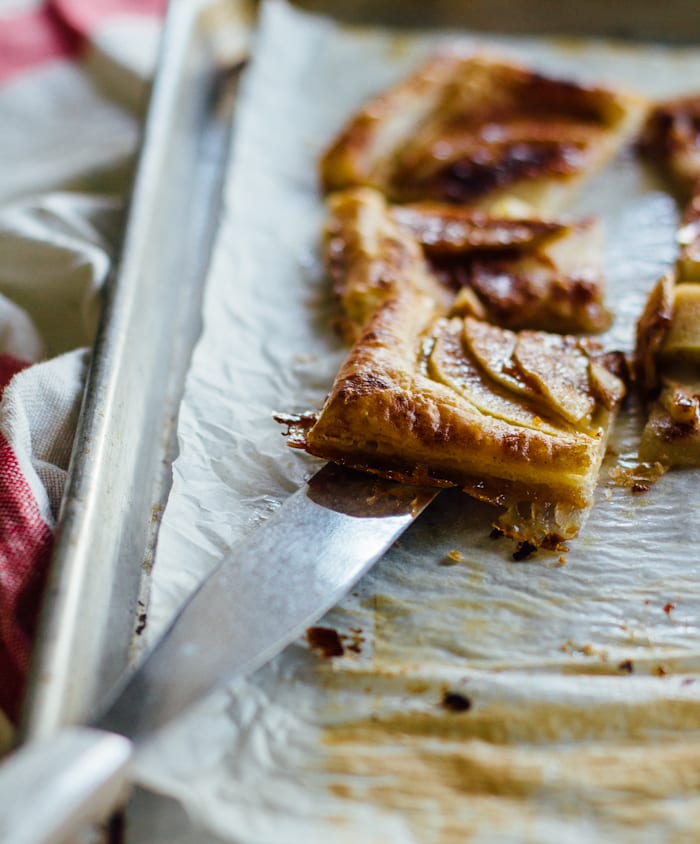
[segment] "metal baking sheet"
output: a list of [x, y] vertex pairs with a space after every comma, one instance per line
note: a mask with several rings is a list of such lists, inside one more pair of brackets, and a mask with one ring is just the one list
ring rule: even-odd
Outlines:
[[201, 292], [219, 209], [221, 177], [225, 164], [237, 76], [250, 27], [245, 4], [210, 0], [172, 0], [165, 28], [157, 76], [153, 89], [124, 230], [120, 257], [107, 289], [75, 442], [33, 662], [22, 730], [25, 739], [47, 734], [62, 724], [84, 721], [128, 664], [146, 609], [149, 575], [161, 512], [170, 486], [170, 466], [175, 447], [175, 429], [184, 376], [200, 324]]
[[[178, 725], [140, 769], [144, 783], [178, 801], [182, 808], [141, 794], [133, 833], [136, 841], [290, 841], [439, 841], [493, 835], [498, 839], [548, 841], [589, 839], [621, 833], [632, 816], [655, 834], [665, 824], [680, 828], [691, 815], [676, 810], [681, 778], [693, 777], [698, 755], [691, 726], [700, 708], [694, 684], [699, 661], [697, 565], [692, 473], [673, 473], [641, 497], [603, 482], [591, 519], [566, 556], [540, 552], [522, 564], [512, 562], [513, 545], [488, 537], [494, 512], [457, 493], [443, 496], [325, 622], [347, 646], [343, 657], [325, 661], [302, 640], [259, 673], [207, 702], [200, 712]], [[195, 353], [184, 400], [176, 483], [162, 529], [160, 550], [170, 569], [156, 567], [152, 622], [156, 622], [234, 539], [247, 532], [311, 471], [312, 460], [287, 449], [270, 416], [276, 409], [301, 410], [320, 404], [344, 353], [328, 324], [333, 305], [317, 250], [323, 208], [316, 177], [317, 157], [355, 107], [368, 95], [401, 77], [435, 46], [435, 37], [359, 30], [301, 16], [280, 3], [266, 7], [256, 53], [242, 92], [222, 222], [205, 299], [206, 329]], [[610, 297], [619, 318], [609, 342], [629, 348], [635, 317], [654, 278], [673, 260], [677, 208], [659, 183], [630, 154], [589, 184], [576, 210], [602, 212], [607, 224]], [[698, 50], [557, 39], [488, 37], [488, 42], [550, 70], [626, 84], [660, 97], [688, 89], [700, 74]], [[618, 429], [607, 468], [632, 456], [639, 417], [630, 412]], [[680, 773], [676, 779], [651, 776], [668, 754]]]
[[[38, 647], [25, 723], [27, 737], [49, 732], [61, 723], [80, 720], [127, 663], [154, 543], [154, 525], [170, 484], [169, 467], [173, 449], [173, 427], [184, 370], [199, 326], [198, 309], [203, 271], [208, 261], [230, 124], [231, 56], [221, 62], [211, 48], [229, 26], [232, 1], [191, 3], [176, 0], [172, 4], [120, 261], [108, 298], [85, 401]], [[355, 21], [442, 27], [451, 25], [495, 31], [513, 27], [518, 30], [690, 40], [698, 34], [699, 22], [690, 3], [665, 3], [662, 15], [653, 2], [636, 3], [621, 27], [606, 2], [587, 5], [585, 19], [570, 17], [565, 4], [546, 2], [517, 3], [498, 19], [498, 5], [442, 3], [337, 4], [338, 12]], [[202, 833], [196, 822], [141, 794], [139, 824], [134, 826], [133, 841], [231, 841], [229, 834]], [[229, 715], [243, 724], [267, 692], [264, 673], [256, 686], [246, 687], [228, 703]], [[487, 599], [490, 573], [449, 567], [454, 589], [475, 589]], [[437, 519], [427, 520], [421, 529], [440, 555], [440, 530], [460, 512], [461, 504], [451, 500]], [[595, 690], [584, 681], [578, 705], [567, 716], [578, 723]], [[497, 676], [483, 694], [496, 701], [506, 688]], [[258, 511], [275, 505], [275, 500], [251, 489]], [[610, 707], [618, 706], [629, 692], [621, 686], [611, 692]], [[420, 694], [439, 694], [443, 681], [433, 677]], [[586, 644], [571, 640], [569, 651], [582, 662], [592, 654], [575, 649]], [[352, 623], [352, 611], [340, 610], [334, 624]], [[299, 657], [302, 673], [308, 669], [308, 655], [294, 651], [291, 660]], [[391, 841], [392, 825], [379, 829], [377, 840]], [[388, 613], [389, 624], [405, 610], [400, 601]], [[404, 692], [387, 671], [386, 690]], [[641, 701], [650, 708], [666, 704], [663, 697]], [[528, 768], [525, 756], [511, 759], [518, 770]], [[664, 204], [665, 226], [672, 225], [673, 212]], [[543, 570], [537, 574], [538, 585], [555, 576]], [[261, 729], [279, 729], [281, 722], [261, 722]], [[349, 786], [346, 780], [337, 783], [337, 798]], [[388, 649], [384, 655], [388, 662], [401, 655]], [[180, 786], [174, 781], [164, 792], [175, 794]], [[299, 358], [294, 366], [311, 367], [311, 361]], [[323, 3], [323, 12], [333, 12], [336, 4]], [[526, 588], [515, 600], [532, 599]], [[337, 758], [342, 758], [343, 736], [339, 737]], [[249, 519], [248, 515], [232, 514], [234, 522]], [[328, 684], [334, 685], [333, 671], [326, 670]], [[674, 712], [683, 707], [675, 694]], [[525, 628], [512, 634], [535, 635]], [[407, 570], [399, 559], [398, 575]], [[199, 792], [205, 803], [213, 795]], [[674, 628], [680, 641], [685, 630]], [[523, 706], [528, 718], [538, 716]], [[191, 782], [190, 797], [199, 791]], [[318, 393], [323, 373], [312, 392]], [[459, 768], [460, 759], [446, 760]], [[230, 742], [230, 725], [223, 731]], [[192, 239], [175, 236], [186, 231]]]

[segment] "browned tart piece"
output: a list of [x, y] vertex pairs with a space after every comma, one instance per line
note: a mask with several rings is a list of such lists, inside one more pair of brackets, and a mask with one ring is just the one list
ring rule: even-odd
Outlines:
[[290, 445], [326, 459], [410, 483], [460, 487], [470, 495], [506, 508], [496, 527], [517, 540], [553, 549], [576, 535], [590, 505], [612, 418], [624, 391], [623, 383], [607, 369], [594, 341], [533, 331], [514, 332], [468, 317], [442, 318], [434, 300], [414, 287], [404, 287], [377, 307], [351, 350], [320, 413], [281, 419], [290, 427]]
[[[536, 546], [556, 547], [576, 534], [590, 505], [611, 422], [625, 388], [610, 370], [595, 341], [537, 331], [514, 332], [470, 316], [449, 315], [455, 296], [436, 277], [417, 238], [417, 229], [400, 223], [379, 193], [369, 189], [357, 189], [332, 196], [326, 236], [327, 261], [345, 312], [346, 334], [356, 340], [321, 411], [296, 417], [278, 417], [290, 427], [290, 445], [326, 459], [410, 483], [460, 487], [474, 497], [503, 506], [504, 512], [496, 524], [505, 534]], [[527, 243], [536, 248], [563, 234], [561, 224], [533, 222], [512, 226], [509, 220], [487, 221], [504, 235], [505, 247], [516, 253]], [[459, 239], [475, 240], [463, 227]]]
[[653, 290], [637, 328], [637, 363], [638, 379], [649, 408], [649, 414], [641, 439], [639, 457], [642, 462], [660, 463], [666, 466], [700, 466], [700, 283], [676, 283], [673, 273], [661, 278]]
[[325, 237], [326, 262], [344, 310], [343, 333], [352, 339], [381, 299], [385, 298], [400, 285], [417, 285], [455, 315], [469, 315], [510, 328], [533, 328], [563, 333], [595, 333], [609, 327], [610, 315], [603, 303], [604, 285], [601, 269], [601, 242], [599, 226], [593, 219], [574, 223], [534, 217], [514, 218], [433, 202], [390, 207], [376, 190], [367, 188], [356, 188], [330, 195]]
[[412, 230], [423, 248], [434, 274], [457, 293], [451, 313], [473, 316], [511, 329], [534, 328], [560, 333], [597, 333], [609, 328], [611, 316], [604, 304], [604, 280], [602, 272], [602, 233], [598, 222], [592, 218], [574, 222], [530, 217], [510, 218], [441, 203], [418, 203], [393, 207], [390, 212], [400, 226]]
[[674, 269], [660, 280], [652, 291], [637, 327], [636, 361], [639, 384], [648, 409], [648, 417], [641, 439], [639, 456], [641, 461], [659, 463], [665, 466], [700, 466], [700, 145], [700, 94], [660, 103], [651, 112], [643, 132], [642, 149], [671, 181], [680, 199], [686, 203], [682, 222], [677, 234], [679, 253]]
[[693, 95], [659, 103], [652, 110], [646, 122], [642, 136], [641, 147], [646, 156], [669, 178], [675, 190], [685, 207], [682, 223], [677, 235], [679, 254], [677, 262], [677, 272], [681, 281], [700, 281], [700, 95]]
[[437, 53], [411, 75], [368, 102], [349, 122], [327, 151], [321, 162], [322, 183], [328, 192], [358, 185], [375, 186], [396, 203], [430, 199], [488, 209], [507, 196], [522, 199], [539, 211], [556, 211], [583, 177], [602, 167], [637, 130], [646, 108], [636, 95], [601, 86], [587, 85], [546, 76], [511, 61], [481, 53], [455, 48]]
[[700, 183], [696, 186], [699, 192], [690, 199], [686, 206], [680, 227], [676, 236], [679, 252], [676, 264], [676, 269], [679, 279], [685, 282], [700, 282]]
[[700, 179], [700, 94], [678, 98], [657, 104], [651, 111], [647, 119], [642, 133], [641, 146], [646, 155], [665, 172], [682, 198], [686, 200], [698, 193], [698, 183]]
[[453, 295], [433, 275], [417, 240], [393, 221], [383, 196], [372, 189], [355, 189], [332, 195], [327, 202], [328, 213], [324, 234], [324, 254], [326, 266], [334, 284], [334, 290], [339, 298], [342, 310], [339, 326], [342, 335], [350, 342], [355, 339], [379, 304], [405, 288], [415, 289], [432, 299], [446, 312]]

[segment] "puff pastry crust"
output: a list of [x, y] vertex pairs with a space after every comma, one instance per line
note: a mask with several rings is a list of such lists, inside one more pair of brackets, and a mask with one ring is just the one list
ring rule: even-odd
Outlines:
[[638, 379], [649, 408], [649, 414], [641, 438], [639, 456], [641, 461], [668, 466], [700, 466], [700, 283], [675, 283], [674, 274], [668, 274], [657, 283], [650, 296], [637, 328], [637, 347], [636, 351]]
[[355, 189], [329, 196], [327, 204], [328, 211], [323, 241], [325, 263], [341, 305], [342, 313], [337, 326], [348, 341], [354, 340], [379, 304], [403, 289], [412, 289], [424, 293], [446, 312], [452, 299], [452, 293], [441, 284], [431, 271], [418, 241], [392, 218], [382, 194], [370, 189]]
[[554, 548], [577, 534], [583, 516], [590, 506], [610, 424], [625, 387], [607, 368], [594, 341], [533, 331], [517, 333], [471, 318], [443, 318], [434, 300], [414, 288], [403, 288], [378, 306], [351, 351], [320, 414], [284, 418], [290, 429], [290, 445], [327, 459], [411, 483], [461, 487], [472, 496], [507, 508], [496, 524], [505, 534], [534, 545]]
[[645, 124], [640, 148], [669, 179], [685, 208], [681, 225], [677, 235], [679, 251], [676, 267], [679, 281], [700, 281], [700, 94], [659, 103], [653, 108]]
[[645, 124], [641, 141], [641, 148], [651, 160], [665, 172], [682, 198], [686, 199], [698, 193], [700, 178], [700, 94], [675, 99], [659, 103], [651, 110]]
[[611, 422], [625, 389], [594, 340], [530, 330], [517, 333], [468, 315], [455, 315], [455, 291], [437, 277], [430, 260], [436, 254], [488, 256], [498, 240], [500, 260], [522, 261], [525, 254], [559, 242], [573, 229], [568, 223], [502, 219], [456, 213], [442, 214], [442, 206], [393, 209], [375, 189], [358, 188], [331, 195], [325, 238], [327, 263], [344, 311], [344, 333], [356, 340], [320, 413], [277, 417], [289, 426], [289, 444], [324, 458], [410, 483], [460, 487], [473, 496], [506, 508], [496, 524], [505, 534], [534, 546], [556, 547], [576, 534], [590, 505]]
[[330, 195], [324, 242], [326, 262], [344, 311], [340, 323], [344, 335], [352, 340], [379, 302], [403, 286], [412, 286], [429, 294], [454, 315], [470, 315], [510, 328], [533, 328], [562, 333], [596, 333], [608, 327], [611, 317], [603, 302], [604, 285], [601, 267], [601, 235], [594, 219], [573, 223], [535, 217], [513, 218], [433, 202], [391, 207], [376, 190], [358, 187]]
[[348, 123], [321, 161], [321, 179], [327, 192], [361, 184], [378, 188], [393, 201], [404, 202], [429, 199], [489, 209], [505, 196], [522, 199], [540, 211], [557, 210], [580, 179], [602, 166], [637, 131], [647, 107], [638, 96], [602, 86], [591, 86], [545, 76], [523, 66], [489, 55], [455, 48], [437, 53], [407, 78], [368, 102]]
[[685, 208], [681, 225], [677, 233], [679, 251], [675, 266], [652, 290], [637, 327], [636, 366], [641, 391], [648, 408], [648, 418], [642, 434], [639, 453], [640, 460], [665, 466], [700, 466], [700, 94], [660, 103], [651, 112], [643, 132], [642, 149], [670, 180]]
[[618, 357], [604, 355], [598, 343], [573, 333], [601, 331], [611, 320], [603, 304], [599, 230], [594, 220], [574, 222], [545, 217], [583, 177], [602, 165], [637, 128], [646, 106], [637, 96], [546, 77], [516, 64], [486, 55], [450, 50], [438, 53], [407, 79], [375, 98], [353, 117], [320, 162], [323, 185], [330, 194], [323, 242], [326, 263], [341, 305], [343, 334], [354, 343], [320, 412], [276, 417], [289, 426], [289, 445], [330, 460], [408, 483], [454, 486], [503, 509], [495, 525], [507, 535], [535, 547], [557, 548], [576, 535], [590, 506], [612, 421], [625, 391]]

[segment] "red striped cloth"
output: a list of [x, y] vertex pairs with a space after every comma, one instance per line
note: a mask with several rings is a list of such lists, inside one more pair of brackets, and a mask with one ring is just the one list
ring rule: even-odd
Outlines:
[[[115, 68], [123, 70], [124, 89], [151, 67], [161, 17], [167, 0], [16, 0], [4, 11], [0, 5], [0, 196], [0, 494], [0, 711], [16, 722], [22, 702], [40, 602], [53, 543], [53, 535], [76, 421], [86, 364], [86, 352], [79, 350], [92, 342], [100, 287], [108, 272], [111, 234], [117, 221], [114, 203], [67, 194], [23, 200], [87, 175], [99, 187], [99, 171], [117, 165], [133, 152], [138, 132], [138, 119], [120, 104], [107, 100], [102, 90], [114, 91]], [[100, 74], [109, 75], [109, 87], [101, 84]]]
[[[0, 432], [0, 706], [13, 721], [17, 719], [30, 658], [32, 638], [35, 630], [37, 613], [53, 542], [53, 533], [44, 520], [30, 486], [25, 478], [11, 444], [4, 434]], [[15, 373], [28, 365], [9, 356], [0, 355], [0, 386], [5, 387]]]
[[65, 60], [77, 57], [86, 49], [99, 31], [120, 18], [149, 17], [159, 18], [164, 12], [168, 0], [54, 0], [40, 5], [28, 4], [26, 11], [12, 13], [0, 21], [0, 83], [15, 75], [56, 60]]

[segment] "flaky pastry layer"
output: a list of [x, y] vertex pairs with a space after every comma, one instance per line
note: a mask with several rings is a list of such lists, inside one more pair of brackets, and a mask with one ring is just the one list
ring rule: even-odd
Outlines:
[[639, 455], [641, 462], [659, 463], [666, 467], [677, 466], [700, 466], [700, 283], [674, 283], [676, 277], [669, 273], [659, 281], [650, 295], [643, 314], [638, 323], [636, 355], [639, 384], [648, 408], [648, 417], [641, 437]]
[[590, 505], [611, 419], [625, 389], [618, 380], [596, 362], [596, 348], [588, 341], [537, 332], [514, 333], [473, 319], [443, 318], [432, 299], [407, 287], [379, 306], [350, 352], [319, 415], [284, 419], [290, 427], [290, 444], [324, 458], [411, 483], [460, 486], [471, 495], [507, 507], [498, 527], [522, 541], [553, 547], [577, 534], [582, 515]]
[[321, 164], [322, 183], [327, 192], [357, 185], [375, 186], [396, 202], [430, 199], [488, 209], [507, 196], [520, 198], [542, 212], [558, 209], [580, 179], [601, 167], [638, 129], [647, 105], [636, 95], [601, 86], [591, 86], [548, 77], [513, 62], [485, 54], [457, 49], [440, 51], [407, 78], [368, 102], [349, 122], [324, 155]]
[[514, 218], [432, 202], [401, 206], [388, 205], [380, 193], [370, 188], [355, 188], [330, 195], [324, 241], [325, 260], [343, 309], [341, 324], [345, 336], [353, 340], [379, 302], [406, 285], [423, 291], [454, 315], [468, 315], [514, 329], [533, 328], [561, 333], [595, 333], [610, 325], [610, 315], [603, 302], [604, 284], [601, 265], [602, 239], [597, 221], [590, 219], [573, 223], [533, 216]]

